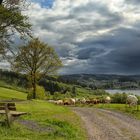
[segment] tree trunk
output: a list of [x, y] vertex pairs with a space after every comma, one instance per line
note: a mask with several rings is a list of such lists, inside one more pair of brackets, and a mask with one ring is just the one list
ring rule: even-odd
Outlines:
[[36, 99], [36, 84], [35, 83], [31, 84], [33, 85], [33, 99]]
[[36, 74], [34, 72], [33, 76], [33, 80], [32, 84], [33, 88], [33, 99], [36, 99]]

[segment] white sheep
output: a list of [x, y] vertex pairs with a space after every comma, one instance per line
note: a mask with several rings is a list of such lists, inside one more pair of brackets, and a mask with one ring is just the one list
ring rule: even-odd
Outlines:
[[111, 97], [107, 96], [105, 99], [105, 103], [108, 103], [108, 105], [111, 101]]
[[63, 105], [63, 100], [57, 100], [56, 103], [58, 105]]
[[63, 102], [64, 105], [75, 105], [76, 101], [74, 98], [67, 98], [69, 99], [64, 99]]
[[127, 104], [129, 104], [129, 106], [136, 106], [138, 101], [138, 98], [134, 95], [128, 95], [126, 101]]
[[75, 105], [76, 101], [74, 98], [70, 98], [69, 100], [70, 100], [71, 105]]
[[86, 99], [84, 97], [79, 101], [83, 104], [85, 104], [86, 103]]

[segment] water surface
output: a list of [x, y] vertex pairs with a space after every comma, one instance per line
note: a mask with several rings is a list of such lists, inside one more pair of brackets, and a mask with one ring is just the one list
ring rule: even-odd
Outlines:
[[124, 90], [114, 89], [110, 89], [108, 90], [104, 90], [107, 92], [111, 94], [120, 93], [124, 93], [124, 92], [128, 94], [130, 94], [139, 95], [140, 97], [140, 90]]

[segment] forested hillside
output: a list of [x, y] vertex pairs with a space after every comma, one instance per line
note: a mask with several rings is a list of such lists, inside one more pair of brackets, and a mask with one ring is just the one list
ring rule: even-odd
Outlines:
[[140, 87], [140, 75], [115, 75], [95, 74], [75, 74], [73, 75], [62, 75], [58, 78], [59, 80], [60, 81], [66, 83], [79, 85], [83, 87], [87, 87], [93, 89], [139, 89]]
[[[47, 76], [41, 79], [38, 84], [44, 86], [45, 89], [53, 94], [54, 92], [58, 92], [62, 91], [62, 93], [64, 93], [71, 90], [70, 88], [74, 87], [75, 86], [81, 87], [89, 89], [94, 89], [92, 90], [99, 89], [140, 89], [140, 75], [126, 75], [128, 76], [120, 75], [103, 75], [96, 74], [98, 75], [88, 74], [75, 74], [73, 75], [63, 75], [56, 77], [58, 76]], [[6, 71], [0, 70], [0, 74], [1, 80], [2, 80], [10, 84], [11, 86], [11, 84], [19, 86], [25, 88], [28, 86], [28, 81], [25, 75], [15, 73], [10, 71]]]

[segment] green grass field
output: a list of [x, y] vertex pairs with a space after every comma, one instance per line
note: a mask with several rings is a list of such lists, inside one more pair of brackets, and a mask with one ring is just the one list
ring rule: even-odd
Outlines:
[[27, 96], [27, 94], [25, 93], [10, 89], [6, 88], [0, 87], [0, 99], [13, 99], [11, 98], [21, 99], [25, 100]]
[[[27, 101], [28, 100], [21, 102], [17, 102], [16, 105], [18, 111], [23, 111], [29, 113], [29, 114], [20, 117], [12, 124], [11, 128], [8, 128], [7, 126], [0, 124], [0, 140], [86, 140], [86, 133], [84, 128], [79, 117], [68, 108], [62, 106], [58, 106], [53, 104], [48, 103], [45, 101], [37, 100]], [[10, 89], [2, 88], [0, 86], [0, 99], [12, 99], [10, 98], [26, 99], [26, 93], [24, 93], [16, 91]], [[4, 122], [5, 116], [0, 115], [0, 122]]]

